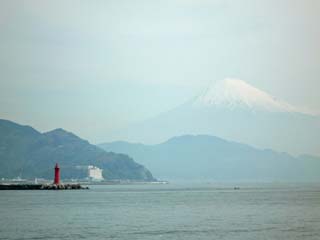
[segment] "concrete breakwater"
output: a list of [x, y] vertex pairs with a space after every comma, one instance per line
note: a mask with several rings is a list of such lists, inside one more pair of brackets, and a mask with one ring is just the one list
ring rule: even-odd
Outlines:
[[78, 190], [89, 189], [88, 187], [84, 187], [79, 184], [58, 184], [60, 185], [52, 184], [0, 184], [0, 190]]

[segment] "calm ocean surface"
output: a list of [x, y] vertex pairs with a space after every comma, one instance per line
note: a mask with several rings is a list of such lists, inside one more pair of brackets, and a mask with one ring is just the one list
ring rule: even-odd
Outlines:
[[169, 184], [167, 185], [91, 186], [91, 190], [75, 191], [0, 191], [0, 239], [115, 239], [138, 240], [149, 239], [239, 239], [243, 240], [276, 239], [320, 239], [320, 185], [241, 185], [240, 190], [234, 190], [232, 186], [218, 186], [214, 184], [183, 185]]

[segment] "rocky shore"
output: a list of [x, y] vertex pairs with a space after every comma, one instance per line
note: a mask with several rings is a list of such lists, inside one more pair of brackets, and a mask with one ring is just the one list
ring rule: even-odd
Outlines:
[[88, 187], [84, 187], [79, 184], [58, 184], [60, 185], [52, 184], [0, 184], [0, 190], [80, 190], [89, 189]]

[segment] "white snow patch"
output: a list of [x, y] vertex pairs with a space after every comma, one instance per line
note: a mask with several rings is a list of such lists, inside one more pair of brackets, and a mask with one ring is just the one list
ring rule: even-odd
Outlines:
[[197, 97], [193, 103], [194, 106], [212, 106], [225, 107], [233, 109], [241, 107], [245, 107], [254, 110], [262, 110], [274, 112], [297, 112], [306, 113], [296, 107], [289, 104], [284, 101], [280, 100], [269, 94], [252, 86], [244, 81], [239, 79], [229, 78], [219, 81], [213, 84], [204, 91], [204, 93]]

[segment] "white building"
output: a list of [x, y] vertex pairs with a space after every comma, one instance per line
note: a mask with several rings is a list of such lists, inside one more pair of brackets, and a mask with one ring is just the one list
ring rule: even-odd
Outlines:
[[104, 180], [103, 175], [102, 177], [102, 172], [103, 170], [95, 166], [89, 165], [88, 168], [88, 178], [94, 181], [100, 181]]

